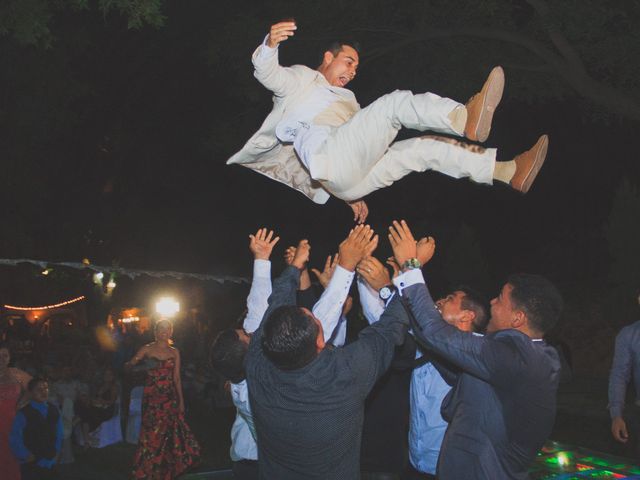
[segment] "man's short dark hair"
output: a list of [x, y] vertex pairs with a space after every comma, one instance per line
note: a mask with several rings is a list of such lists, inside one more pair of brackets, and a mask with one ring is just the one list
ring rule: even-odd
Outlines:
[[461, 285], [456, 287], [453, 291], [460, 291], [464, 293], [464, 296], [461, 301], [462, 308], [473, 312], [475, 316], [473, 323], [473, 331], [479, 333], [484, 333], [489, 320], [488, 307], [488, 302], [484, 296], [476, 290], [466, 285]]
[[511, 291], [511, 300], [514, 307], [522, 310], [526, 314], [531, 328], [542, 334], [546, 333], [556, 325], [563, 308], [563, 300], [561, 295], [557, 288], [549, 280], [542, 276], [533, 274], [515, 274], [508, 277], [507, 283], [513, 287]]
[[41, 383], [48, 383], [48, 381], [46, 377], [42, 376], [35, 376], [28, 382], [27, 386], [27, 390], [32, 393], [36, 387]]
[[245, 379], [245, 371], [244, 362], [248, 347], [245, 343], [241, 341], [239, 336], [235, 329], [226, 329], [219, 333], [213, 342], [210, 351], [210, 362], [213, 368], [232, 383], [239, 383]]
[[312, 317], [299, 307], [295, 306], [282, 306], [275, 309], [264, 322], [261, 344], [265, 356], [280, 369], [287, 370], [293, 370], [303, 367], [313, 360], [317, 353], [316, 341], [319, 331], [317, 325]]
[[325, 46], [321, 53], [320, 63], [322, 63], [325, 52], [330, 51], [335, 57], [342, 51], [344, 46], [350, 46], [360, 55], [361, 51], [361, 47], [359, 42], [350, 40], [334, 40]]

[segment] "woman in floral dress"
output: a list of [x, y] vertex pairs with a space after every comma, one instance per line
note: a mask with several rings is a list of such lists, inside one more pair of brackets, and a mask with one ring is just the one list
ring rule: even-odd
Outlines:
[[198, 462], [200, 454], [200, 448], [184, 419], [184, 404], [180, 374], [180, 355], [178, 350], [171, 346], [172, 325], [169, 321], [159, 320], [155, 328], [155, 341], [141, 348], [129, 363], [130, 367], [144, 360], [149, 364], [143, 397], [142, 421], [138, 446], [134, 459], [133, 479], [169, 480], [176, 477]]
[[18, 402], [28, 383], [32, 379], [29, 374], [19, 369], [9, 367], [10, 357], [10, 352], [7, 345], [0, 343], [0, 463], [3, 480], [20, 480], [20, 466], [11, 451], [9, 445], [9, 435], [15, 414], [18, 407]]

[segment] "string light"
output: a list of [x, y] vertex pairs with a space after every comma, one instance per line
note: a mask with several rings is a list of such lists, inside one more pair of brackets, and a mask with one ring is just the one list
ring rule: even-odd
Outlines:
[[57, 308], [78, 302], [84, 300], [86, 296], [80, 296], [66, 301], [51, 305], [35, 307], [25, 307], [8, 305], [4, 305], [3, 304], [4, 308], [15, 310], [26, 311], [32, 311], [53, 309]]

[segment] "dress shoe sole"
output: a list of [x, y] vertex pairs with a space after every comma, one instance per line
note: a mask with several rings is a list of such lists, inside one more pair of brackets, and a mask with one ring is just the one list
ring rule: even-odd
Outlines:
[[475, 130], [475, 135], [478, 142], [484, 142], [488, 138], [491, 128], [493, 116], [502, 98], [505, 81], [504, 72], [501, 67], [495, 67], [491, 71], [483, 89], [486, 87], [486, 92], [483, 96], [483, 104]]
[[523, 193], [527, 193], [529, 190], [539, 172], [546, 158], [549, 140], [547, 135], [542, 135], [532, 149], [535, 151], [535, 158], [531, 168], [522, 181], [522, 185], [519, 190]]

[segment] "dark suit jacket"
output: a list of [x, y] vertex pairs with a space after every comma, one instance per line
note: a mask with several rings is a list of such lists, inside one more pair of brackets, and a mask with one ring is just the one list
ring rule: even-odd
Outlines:
[[526, 479], [528, 469], [536, 454], [550, 433], [555, 419], [556, 395], [559, 378], [560, 364], [556, 350], [542, 341], [533, 341], [526, 335], [516, 330], [505, 330], [483, 336], [462, 332], [443, 321], [425, 285], [420, 284], [405, 288], [403, 294], [420, 327], [413, 330], [419, 341], [460, 369], [453, 387], [442, 404], [442, 415], [449, 423], [441, 449], [437, 472], [439, 480], [480, 479]]
[[[262, 324], [253, 335], [246, 358], [246, 370], [250, 402], [256, 429], [261, 479], [272, 480], [358, 480], [360, 476], [360, 448], [365, 399], [377, 380], [390, 365], [396, 345], [402, 344], [406, 333], [408, 320], [401, 304], [397, 301], [392, 301], [379, 321], [361, 331], [357, 340], [342, 348], [325, 348], [308, 364], [295, 370], [281, 370], [268, 360], [261, 349]], [[280, 305], [295, 305], [296, 295], [300, 273], [295, 267], [287, 267], [281, 276], [273, 282], [273, 291], [265, 319]]]

